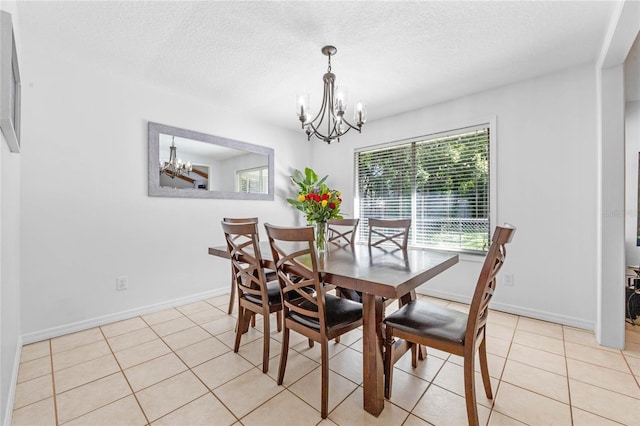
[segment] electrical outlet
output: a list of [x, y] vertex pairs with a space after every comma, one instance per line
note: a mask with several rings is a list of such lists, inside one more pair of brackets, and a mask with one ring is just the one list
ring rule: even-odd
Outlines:
[[514, 286], [514, 275], [512, 274], [505, 274], [505, 278], [504, 283], [505, 286]]
[[128, 288], [128, 277], [126, 276], [118, 276], [116, 279], [116, 290], [118, 291], [127, 290]]

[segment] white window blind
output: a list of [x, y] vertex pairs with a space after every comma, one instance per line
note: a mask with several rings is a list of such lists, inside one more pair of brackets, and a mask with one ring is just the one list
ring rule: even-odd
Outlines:
[[355, 206], [360, 218], [360, 241], [368, 240], [368, 218], [386, 218], [390, 219], [411, 218], [412, 222], [409, 245], [416, 247], [447, 249], [476, 252], [488, 251], [490, 231], [489, 125], [416, 139], [381, 148], [356, 152], [355, 156], [357, 181]]
[[263, 167], [251, 169], [241, 170], [236, 172], [237, 178], [238, 191], [244, 193], [262, 193], [266, 194], [268, 191], [268, 167]]

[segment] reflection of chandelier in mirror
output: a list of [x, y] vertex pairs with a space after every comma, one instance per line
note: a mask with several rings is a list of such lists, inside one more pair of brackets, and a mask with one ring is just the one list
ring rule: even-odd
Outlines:
[[168, 162], [160, 160], [160, 174], [164, 174], [163, 173], [172, 178], [178, 177], [184, 175], [186, 172], [187, 176], [192, 170], [192, 165], [190, 161], [185, 163], [179, 158], [177, 158], [177, 154], [176, 147], [174, 142], [174, 138], [172, 135], [172, 143], [170, 147], [170, 156]]
[[[335, 84], [335, 74], [331, 73], [331, 56], [337, 54], [337, 49], [333, 46], [324, 46], [321, 51], [324, 55], [328, 57], [328, 71], [323, 75], [324, 86], [324, 90], [321, 108], [316, 117], [310, 120], [309, 105], [309, 95], [297, 96], [297, 114], [302, 124], [302, 129], [306, 128], [306, 132], [309, 141], [312, 135], [330, 144], [333, 141], [338, 141], [341, 136], [347, 133], [350, 129], [354, 129], [361, 133], [361, 127], [365, 123], [367, 111], [365, 105], [360, 102], [357, 103], [354, 113], [355, 126], [349, 123], [344, 116], [347, 106], [347, 94], [346, 90], [340, 90]], [[326, 129], [326, 135], [321, 133], [321, 129]]]

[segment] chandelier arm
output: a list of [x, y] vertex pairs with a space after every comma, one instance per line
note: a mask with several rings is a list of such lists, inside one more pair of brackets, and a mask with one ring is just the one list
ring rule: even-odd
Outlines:
[[310, 140], [311, 135], [312, 136], [315, 136], [319, 138], [320, 139], [327, 138], [323, 134], [319, 132], [317, 127], [316, 127], [311, 123], [309, 123], [309, 125], [312, 129], [313, 130], [309, 136], [308, 140]]
[[327, 122], [327, 126], [328, 138], [332, 139], [332, 136], [336, 129], [337, 117], [335, 113], [335, 105], [334, 101], [335, 89], [333, 78], [326, 82], [325, 89], [328, 94], [328, 102], [327, 100], [329, 115]]
[[[358, 131], [359, 132], [361, 132], [361, 128], [359, 126], [355, 126], [350, 123], [343, 117], [342, 121], [347, 124], [348, 128], [352, 128]], [[346, 134], [346, 131], [345, 132]]]
[[317, 124], [318, 128], [323, 121], [327, 110], [327, 105], [329, 105], [329, 110], [332, 111], [333, 109], [330, 102], [331, 98], [331, 91], [330, 84], [328, 80], [332, 80], [328, 73], [323, 76], [324, 86], [322, 102], [320, 109], [316, 116], [308, 123], [314, 123], [320, 118]]
[[334, 139], [338, 139], [340, 135], [333, 135], [333, 131], [327, 135], [325, 135], [318, 130], [318, 128], [311, 124], [310, 123], [310, 126], [313, 130], [314, 131], [308, 134], [308, 141], [310, 141], [311, 136], [315, 136], [319, 139], [328, 143], [332, 140]]
[[339, 132], [337, 129], [337, 121], [333, 121], [333, 128], [329, 128], [326, 135], [320, 132], [319, 129], [320, 125], [324, 122], [321, 120], [317, 125], [318, 127], [311, 122], [310, 122], [304, 126], [311, 127], [312, 131], [308, 136], [308, 141], [310, 141], [311, 136], [315, 136], [319, 139], [324, 140], [325, 142], [329, 139], [338, 139], [342, 136], [346, 134], [350, 129], [354, 129], [361, 133], [361, 128], [351, 125], [347, 120], [343, 118], [342, 121], [347, 124], [345, 132]]
[[324, 101], [321, 109], [318, 113], [314, 119], [307, 123], [309, 124], [316, 123], [314, 122], [318, 121], [317, 125], [319, 126], [324, 120], [326, 110], [324, 107]]

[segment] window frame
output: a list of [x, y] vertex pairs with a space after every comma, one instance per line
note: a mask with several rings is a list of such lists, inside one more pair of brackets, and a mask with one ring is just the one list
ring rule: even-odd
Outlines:
[[[395, 147], [435, 139], [443, 138], [466, 132], [485, 128], [489, 128], [489, 185], [488, 189], [489, 225], [489, 243], [487, 247], [487, 251], [471, 250], [459, 248], [452, 248], [415, 246], [415, 237], [412, 231], [410, 238], [409, 246], [415, 249], [454, 252], [464, 255], [471, 255], [471, 259], [486, 255], [495, 226], [498, 222], [497, 217], [498, 194], [497, 189], [497, 166], [498, 162], [497, 147], [496, 117], [481, 120], [473, 120], [441, 130], [431, 132], [418, 136], [386, 142], [359, 147], [354, 149], [353, 160], [353, 184], [354, 216], [361, 219], [360, 212], [360, 203], [358, 187], [358, 154], [364, 152]], [[358, 243], [367, 243], [362, 238], [363, 232], [359, 232]], [[358, 225], [364, 227], [364, 220]]]

